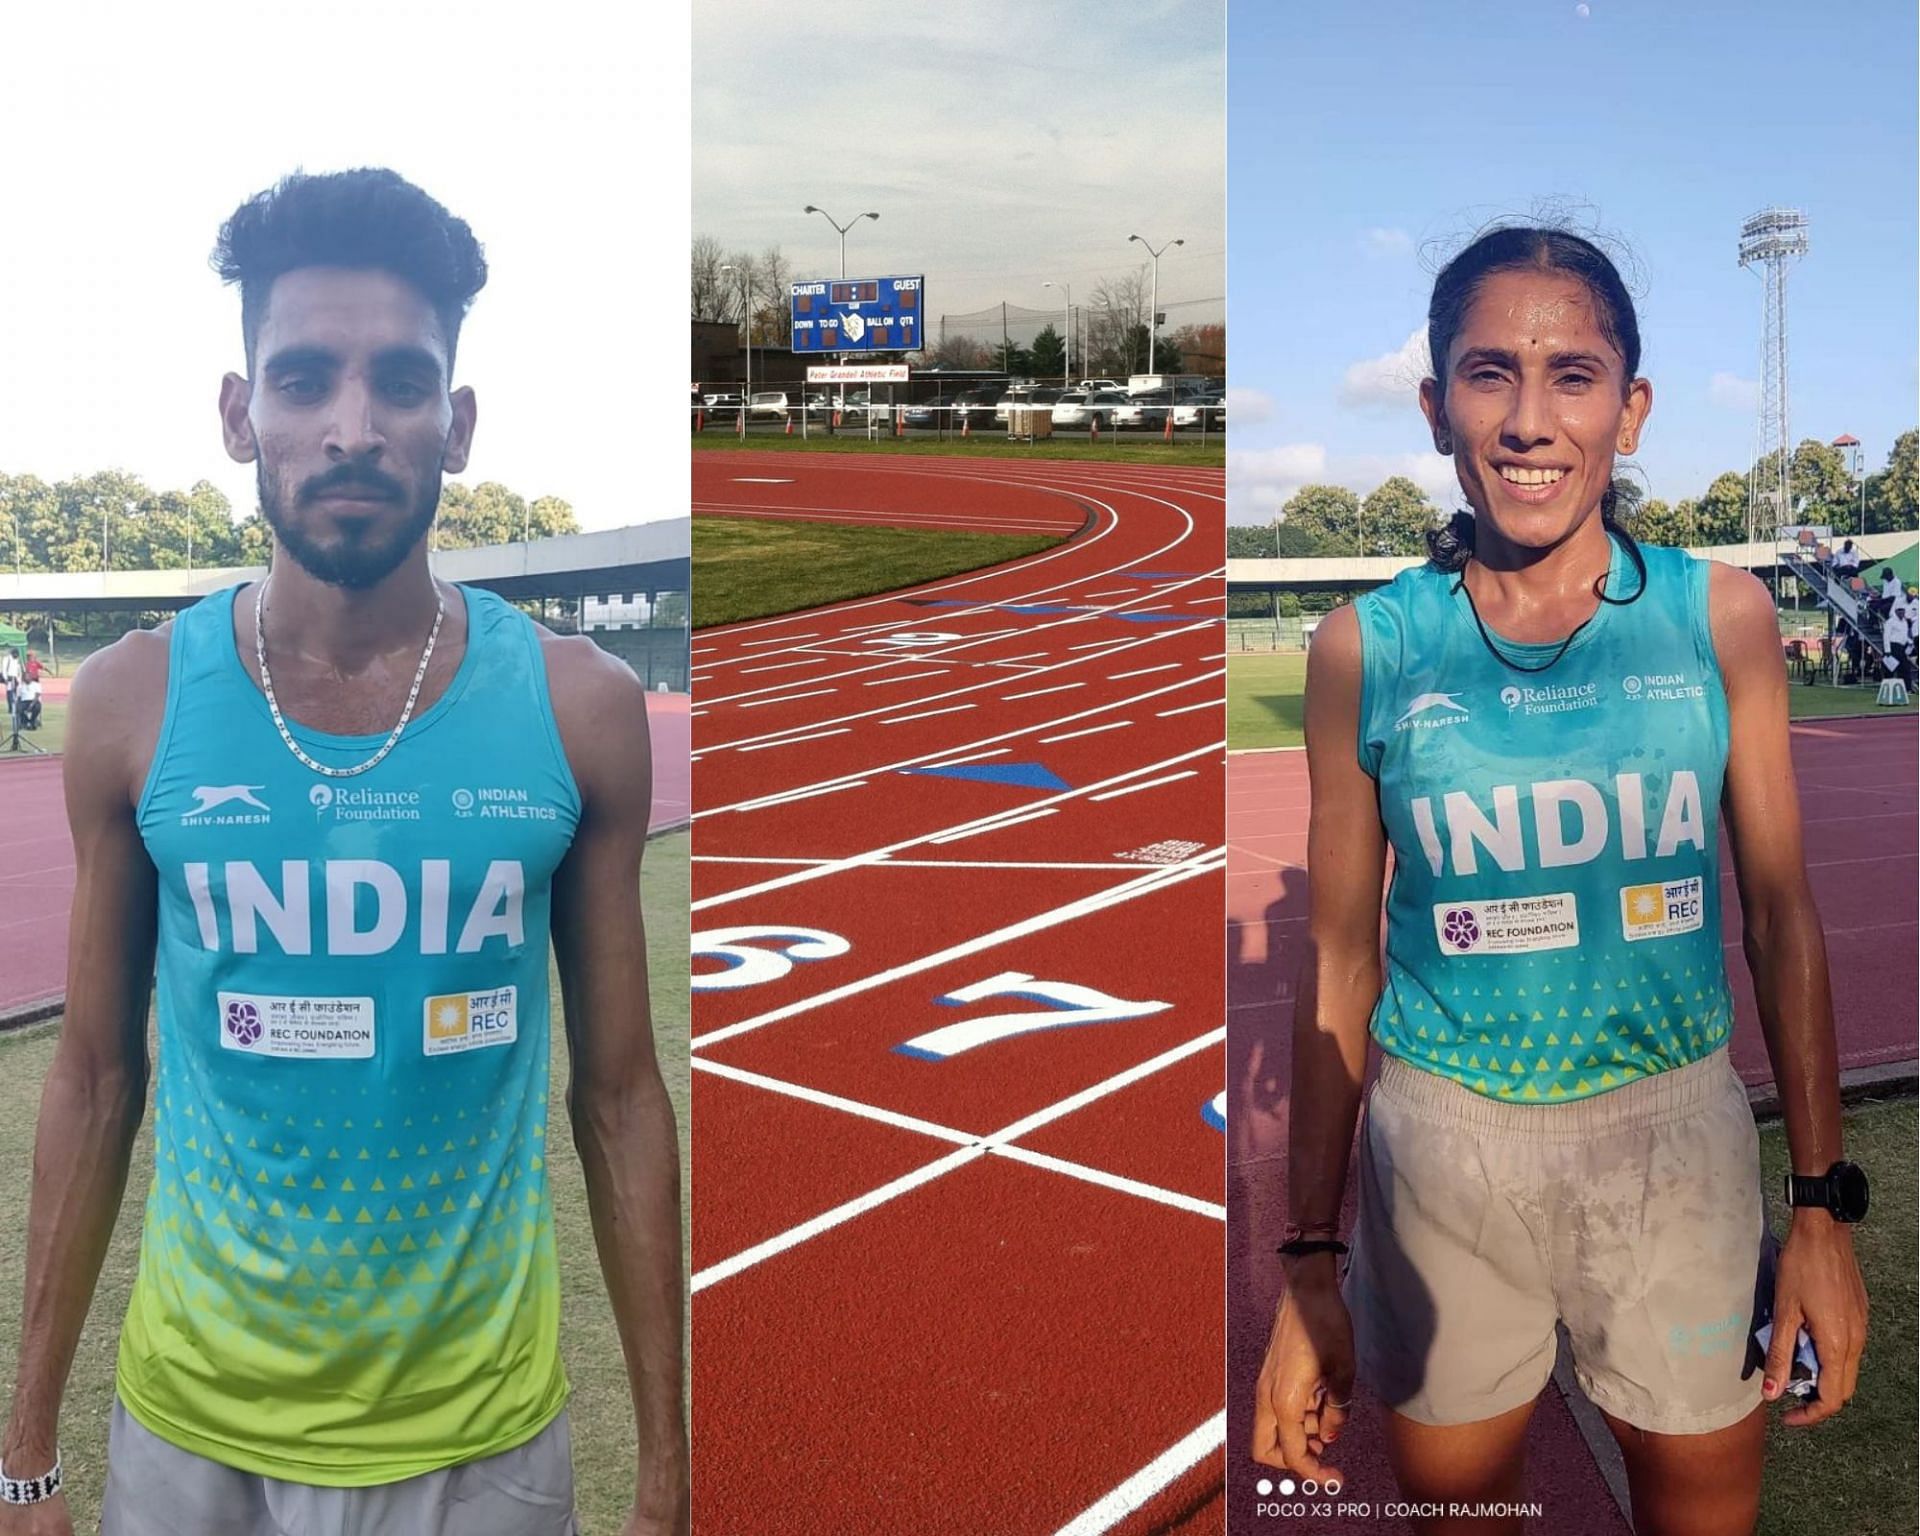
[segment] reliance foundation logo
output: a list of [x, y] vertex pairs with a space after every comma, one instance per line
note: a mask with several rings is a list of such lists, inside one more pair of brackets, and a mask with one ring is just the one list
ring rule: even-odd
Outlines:
[[1598, 682], [1577, 685], [1509, 686], [1501, 691], [1501, 700], [1511, 713], [1517, 710], [1526, 715], [1556, 714], [1595, 708], [1599, 705]]

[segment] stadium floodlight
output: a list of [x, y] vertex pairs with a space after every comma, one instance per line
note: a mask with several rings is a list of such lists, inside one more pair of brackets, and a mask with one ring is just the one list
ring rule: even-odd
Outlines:
[[1139, 242], [1149, 251], [1153, 265], [1152, 288], [1150, 302], [1151, 307], [1149, 335], [1149, 374], [1155, 373], [1155, 342], [1159, 320], [1157, 300], [1157, 271], [1159, 258], [1167, 249], [1184, 244], [1184, 239], [1176, 239], [1163, 244], [1159, 250], [1155, 250], [1144, 238], [1135, 234], [1129, 236], [1129, 242]]
[[1739, 266], [1759, 273], [1763, 282], [1761, 386], [1754, 465], [1750, 472], [1747, 537], [1750, 547], [1769, 516], [1775, 526], [1788, 524], [1794, 516], [1790, 503], [1792, 443], [1789, 414], [1789, 360], [1786, 299], [1789, 269], [1809, 249], [1808, 218], [1801, 210], [1772, 205], [1750, 216], [1741, 225], [1738, 249]]
[[1049, 288], [1064, 288], [1066, 298], [1065, 321], [1066, 325], [1065, 340], [1065, 353], [1063, 365], [1063, 386], [1071, 388], [1072, 299], [1070, 281], [1058, 284], [1046, 280], [1041, 286]]
[[848, 230], [862, 219], [878, 220], [880, 214], [871, 211], [862, 213], [845, 225], [841, 225], [825, 210], [809, 203], [803, 210], [803, 214], [818, 213], [837, 229], [840, 239], [840, 262], [839, 275], [842, 280], [846, 278], [845, 251], [845, 237]]

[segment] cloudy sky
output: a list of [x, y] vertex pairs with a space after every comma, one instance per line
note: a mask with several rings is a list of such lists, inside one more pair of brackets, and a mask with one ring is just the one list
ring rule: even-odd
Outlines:
[[1172, 325], [1220, 318], [1225, 266], [1225, 0], [1133, 0], [1117, 5], [1074, 0], [913, 5], [864, 0], [801, 9], [768, 0], [696, 0], [694, 23], [694, 229], [733, 249], [782, 248], [798, 277], [836, 275], [840, 242], [825, 219], [800, 211], [814, 203], [842, 223], [874, 209], [847, 237], [849, 275], [927, 274], [930, 317], [1007, 303], [1047, 309], [1062, 302], [1043, 282], [1070, 283], [1078, 306], [1100, 278], [1125, 274], [1143, 259], [1127, 236], [1186, 242], [1160, 259], [1160, 298]]
[[492, 275], [463, 328], [457, 372], [479, 395], [479, 426], [466, 482], [497, 479], [523, 494], [564, 496], [590, 530], [686, 513], [684, 329], [664, 349], [638, 293], [666, 293], [678, 328], [688, 230], [689, 36], [678, 7], [641, 25], [589, 0], [543, 0], [539, 6], [337, 0], [323, 8], [221, 5], [185, 0], [154, 6], [83, 2], [7, 9], [0, 38], [9, 66], [0, 101], [0, 141], [8, 145], [8, 227], [0, 252], [0, 471], [54, 478], [119, 466], [164, 489], [211, 479], [244, 515], [255, 503], [252, 469], [225, 458], [214, 408], [221, 374], [243, 367], [238, 299], [206, 265], [219, 225], [242, 200], [290, 171], [390, 164], [468, 221], [486, 249]]
[[1811, 219], [1811, 251], [1789, 279], [1792, 437], [1859, 437], [1872, 470], [1883, 466], [1894, 436], [1917, 421], [1915, 8], [1910, 0], [1867, 0], [1838, 10], [1794, 0], [1482, 0], [1438, 7], [1427, 0], [1358, 0], [1345, 6], [1233, 4], [1229, 39], [1234, 424], [1230, 520], [1262, 521], [1302, 483], [1325, 480], [1366, 491], [1390, 473], [1405, 473], [1454, 504], [1452, 464], [1434, 455], [1412, 391], [1424, 367], [1424, 314], [1434, 272], [1483, 222], [1555, 205], [1627, 256], [1656, 403], [1637, 461], [1654, 497], [1696, 497], [1716, 474], [1751, 461], [1757, 405], [1762, 283], [1735, 260], [1741, 220], [1772, 203], [1800, 207]]

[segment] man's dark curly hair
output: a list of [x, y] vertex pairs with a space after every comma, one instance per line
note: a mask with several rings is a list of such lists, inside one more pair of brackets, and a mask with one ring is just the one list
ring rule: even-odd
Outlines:
[[381, 270], [403, 279], [429, 300], [446, 332], [450, 364], [462, 318], [488, 277], [484, 252], [468, 225], [425, 192], [388, 168], [362, 168], [317, 176], [297, 172], [243, 203], [222, 226], [210, 261], [224, 281], [241, 285], [243, 330], [249, 371], [253, 370], [258, 329], [274, 280], [289, 271], [318, 266]]

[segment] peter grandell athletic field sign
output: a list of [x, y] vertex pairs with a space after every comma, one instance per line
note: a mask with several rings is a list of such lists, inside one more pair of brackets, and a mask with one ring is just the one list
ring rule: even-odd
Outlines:
[[797, 352], [917, 351], [923, 347], [924, 313], [924, 282], [921, 276], [884, 277], [800, 282], [790, 285], [793, 351]]

